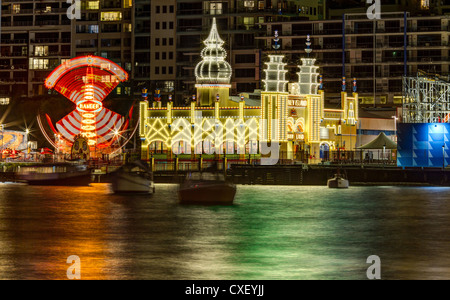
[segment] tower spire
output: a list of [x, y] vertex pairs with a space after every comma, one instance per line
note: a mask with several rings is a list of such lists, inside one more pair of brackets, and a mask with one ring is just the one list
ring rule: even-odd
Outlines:
[[213, 18], [211, 30], [207, 39], [203, 42], [206, 47], [201, 52], [202, 61], [198, 63], [195, 69], [195, 73], [198, 84], [228, 84], [231, 79], [231, 67], [225, 59], [227, 55], [226, 51], [223, 47], [224, 41], [220, 37], [217, 28], [216, 19]]
[[305, 53], [306, 51], [308, 58], [312, 52], [311, 45], [312, 44], [311, 41], [309, 33], [307, 36], [306, 46], [308, 47], [305, 49]]
[[310, 35], [307, 35], [306, 47], [305, 51], [307, 54], [307, 58], [301, 58], [302, 63], [299, 67], [300, 71], [298, 74], [299, 78], [299, 86], [301, 95], [315, 95], [318, 93], [318, 89], [320, 84], [318, 81], [319, 73], [317, 71], [319, 67], [315, 65], [316, 59], [314, 58], [310, 58], [310, 54], [313, 52], [311, 46], [312, 44]]
[[227, 53], [223, 46], [225, 42], [220, 37], [217, 27], [216, 19], [213, 18], [210, 32], [208, 36], [203, 42], [205, 47], [201, 52], [201, 56], [202, 60], [196, 65], [195, 70], [197, 94], [197, 103], [201, 106], [212, 106], [217, 100], [217, 95], [219, 95], [220, 105], [225, 106], [227, 105], [229, 98], [229, 91], [231, 87], [230, 83], [232, 74], [232, 69], [229, 63], [226, 61]]
[[204, 42], [204, 44], [208, 47], [216, 46], [217, 47], [221, 47], [224, 43], [225, 42], [221, 39], [217, 29], [216, 19], [214, 16], [212, 23], [212, 25], [209, 36], [208, 37]]

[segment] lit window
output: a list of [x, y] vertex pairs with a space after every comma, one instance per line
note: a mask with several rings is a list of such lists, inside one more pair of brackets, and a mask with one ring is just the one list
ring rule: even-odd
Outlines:
[[86, 8], [88, 10], [98, 10], [99, 8], [99, 1], [87, 1]]
[[217, 15], [222, 14], [222, 3], [213, 2], [211, 3], [210, 4], [210, 14], [213, 15]]
[[0, 105], [8, 105], [10, 101], [10, 98], [6, 98], [6, 97], [4, 98], [0, 98]]
[[118, 21], [122, 20], [122, 12], [102, 12], [101, 15], [101, 21]]
[[88, 25], [88, 33], [99, 33], [99, 26], [97, 25]]
[[255, 6], [255, 1], [244, 1], [244, 7], [250, 8], [254, 8]]
[[48, 56], [48, 46], [35, 46], [35, 51], [34, 55], [37, 56]]
[[174, 89], [174, 81], [165, 81], [164, 84], [165, 89], [167, 89], [169, 91], [173, 91]]
[[132, 32], [132, 24], [130, 23], [125, 23], [127, 24], [123, 24], [124, 32]]
[[121, 95], [121, 87], [117, 87], [116, 91], [117, 93], [117, 95]]
[[124, 0], [124, 8], [128, 8], [132, 7], [132, 4], [133, 0]]
[[20, 13], [20, 4], [13, 4], [13, 12], [16, 13]]
[[258, 1], [258, 9], [263, 10], [265, 7], [265, 1]]
[[30, 58], [30, 69], [43, 69], [41, 70], [48, 69], [49, 67], [49, 60], [47, 59], [42, 59]]
[[427, 0], [421, 0], [421, 9], [425, 10], [428, 9], [429, 9], [429, 2], [431, 1]]

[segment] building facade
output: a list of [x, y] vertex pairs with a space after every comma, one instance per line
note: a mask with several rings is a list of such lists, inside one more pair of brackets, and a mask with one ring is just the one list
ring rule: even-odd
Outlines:
[[305, 54], [301, 46], [308, 33], [312, 35], [316, 56], [321, 65], [321, 72], [323, 76], [324, 88], [331, 103], [339, 104], [340, 98], [338, 91], [342, 85], [343, 76], [347, 79], [358, 78], [358, 90], [362, 107], [375, 107], [379, 108], [401, 106], [402, 102], [402, 77], [406, 74], [415, 74], [420, 71], [448, 76], [449, 72], [449, 24], [450, 16], [411, 16], [406, 13], [382, 13], [380, 20], [371, 20], [367, 18], [366, 14], [346, 14], [343, 18], [331, 20], [267, 22], [262, 24], [266, 29], [266, 35], [255, 38], [264, 42], [264, 53], [270, 53], [272, 49], [274, 32], [278, 30], [279, 36], [280, 53], [286, 55], [290, 72], [294, 76], [297, 63], [300, 57]]
[[325, 158], [329, 151], [339, 149], [354, 150], [356, 143], [356, 125], [358, 121], [358, 93], [341, 92], [342, 107], [329, 109], [325, 107], [325, 94], [322, 87], [315, 58], [310, 57], [311, 51], [309, 38], [306, 51], [307, 57], [303, 57], [298, 69], [297, 80], [291, 81], [286, 78], [287, 70], [284, 56], [274, 52], [269, 55], [264, 68], [263, 88], [260, 94], [260, 100], [257, 106], [247, 104], [247, 99], [243, 97], [237, 100], [230, 96], [232, 69], [225, 59], [227, 53], [223, 47], [224, 42], [218, 34], [216, 21], [213, 17], [211, 30], [204, 44], [202, 59], [196, 66], [196, 93], [191, 96], [189, 107], [176, 107], [171, 100], [165, 107], [160, 101], [156, 102], [141, 101], [140, 106], [140, 135], [142, 142], [142, 159], [148, 159], [157, 153], [165, 153], [168, 158], [178, 155], [213, 155], [217, 156], [232, 154], [246, 155], [259, 154], [267, 154], [266, 145], [277, 146], [271, 149], [285, 154], [285, 158], [295, 159], [298, 152], [306, 150], [310, 156], [310, 162], [318, 162]]
[[70, 5], [65, 0], [49, 1], [10, 1], [6, 0], [1, 2], [0, 82], [0, 97], [11, 99], [18, 97], [31, 97], [47, 93], [43, 83], [48, 74], [58, 65], [71, 57], [71, 21], [67, 16], [67, 10]]
[[[112, 61], [120, 66], [128, 73], [132, 73], [134, 45], [132, 45], [133, 38], [134, 14], [133, 0], [107, 0], [103, 1], [95, 0], [86, 0], [81, 2], [81, 18], [72, 20], [72, 57], [91, 55], [99, 56]], [[132, 85], [133, 81], [131, 78], [128, 82], [121, 84], [113, 91], [112, 96], [125, 97], [132, 95]]]

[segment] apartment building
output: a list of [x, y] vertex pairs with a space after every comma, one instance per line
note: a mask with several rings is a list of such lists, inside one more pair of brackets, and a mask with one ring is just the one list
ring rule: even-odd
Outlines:
[[[72, 22], [72, 38], [71, 51], [72, 57], [87, 55], [96, 55], [110, 60], [116, 63], [126, 71], [131, 73], [133, 64], [132, 56], [133, 24], [133, 12], [134, 14], [133, 0], [89, 0], [85, 1], [81, 1], [81, 19], [74, 19]], [[132, 80], [125, 83], [120, 84], [112, 94], [112, 96], [125, 97], [132, 95]]]
[[350, 91], [353, 87], [353, 79], [357, 78], [357, 90], [360, 96], [362, 106], [391, 107], [401, 104], [402, 98], [402, 75], [407, 74], [415, 74], [420, 70], [425, 72], [447, 76], [449, 72], [449, 26], [450, 16], [416, 16], [412, 17], [407, 13], [383, 13], [380, 20], [369, 20], [365, 14], [346, 14], [343, 18], [335, 20], [267, 22], [260, 24], [266, 28], [266, 36], [255, 37], [263, 43], [263, 55], [273, 52], [272, 46], [274, 32], [278, 30], [281, 48], [279, 52], [287, 55], [290, 60], [290, 73], [294, 75], [296, 66], [300, 57], [304, 55], [304, 42], [309, 34], [312, 40], [312, 46], [323, 76], [324, 87], [331, 102], [339, 103], [340, 95], [334, 92], [342, 87], [344, 76], [346, 80], [346, 89]]
[[[174, 94], [176, 74], [176, 48], [177, 44], [176, 37], [176, 0], [151, 0], [151, 35], [150, 58], [150, 71], [148, 75], [151, 81], [151, 88], [159, 91], [163, 101], [167, 101], [169, 96]], [[138, 59], [135, 60], [140, 63]]]
[[3, 103], [7, 103], [17, 97], [29, 97], [46, 94], [46, 90], [43, 85], [44, 80], [50, 72], [54, 68], [66, 59], [71, 58], [71, 23], [66, 14], [69, 4], [64, 0], [49, 1], [3, 0], [1, 4], [0, 79], [0, 97], [4, 99]]

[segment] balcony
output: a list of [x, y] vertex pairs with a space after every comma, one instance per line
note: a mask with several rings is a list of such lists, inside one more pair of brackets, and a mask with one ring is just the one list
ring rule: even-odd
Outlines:
[[285, 9], [280, 12], [276, 9], [259, 9], [253, 8], [255, 9], [243, 8], [229, 8], [224, 9], [219, 9], [213, 10], [205, 9], [181, 9], [177, 11], [177, 18], [189, 16], [217, 16], [215, 17], [234, 15], [243, 15], [247, 16], [256, 15], [272, 15], [281, 16], [285, 15], [292, 16], [298, 16], [298, 11], [295, 9]]
[[69, 22], [63, 22], [67, 20], [60, 21], [58, 20], [36, 20], [35, 22], [37, 26], [54, 25], [70, 25], [70, 19]]
[[15, 26], [19, 27], [24, 26], [33, 26], [33, 22], [31, 21], [14, 21], [13, 23], [12, 21], [12, 25], [10, 21], [8, 24], [7, 22], [5, 26], [3, 22], [2, 24], [2, 28], [4, 26], [6, 27]]
[[33, 39], [32, 38], [31, 43], [36, 44], [46, 44], [63, 43], [71, 43], [70, 38], [61, 39], [55, 38], [39, 38], [37, 39]]
[[28, 40], [26, 39], [18, 39], [10, 40], [2, 39], [1, 42], [2, 46], [4, 44], [27, 44], [28, 42]]
[[7, 53], [1, 53], [0, 57], [27, 57], [27, 53], [17, 52], [12, 52]]

